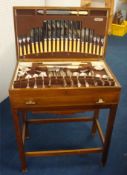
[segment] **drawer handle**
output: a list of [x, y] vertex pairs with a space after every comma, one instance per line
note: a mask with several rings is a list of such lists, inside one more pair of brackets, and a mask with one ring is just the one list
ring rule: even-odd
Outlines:
[[98, 98], [100, 99], [95, 103], [100, 104], [104, 103], [104, 100], [102, 98]]
[[25, 104], [28, 105], [35, 105], [37, 103], [35, 101], [29, 100], [30, 101], [26, 101]]

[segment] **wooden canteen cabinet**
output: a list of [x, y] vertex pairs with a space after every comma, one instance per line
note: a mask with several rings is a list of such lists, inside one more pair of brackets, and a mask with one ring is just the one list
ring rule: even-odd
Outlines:
[[[120, 95], [120, 85], [105, 60], [105, 52], [107, 41], [107, 36], [109, 12], [109, 8], [105, 6], [91, 6], [84, 7], [65, 7], [14, 7], [14, 18], [17, 60], [17, 65], [10, 86], [9, 93], [13, 118], [16, 134], [17, 142], [21, 163], [22, 171], [27, 171], [26, 157], [61, 155], [72, 154], [102, 153], [102, 164], [105, 165], [107, 159], [111, 136]], [[42, 151], [38, 150], [34, 151], [25, 151], [24, 146], [25, 140], [28, 136], [30, 124], [53, 123], [65, 122], [92, 122], [91, 132], [94, 136], [97, 130], [102, 144], [98, 147], [64, 150], [52, 150]], [[109, 109], [108, 120], [105, 133], [103, 133], [99, 122], [99, 113], [101, 109]], [[28, 112], [37, 113], [43, 113], [60, 114], [60, 118], [31, 119], [27, 118]], [[86, 111], [93, 111], [93, 116], [91, 117], [64, 118], [64, 114], [71, 114]], [[18, 121], [22, 118], [22, 122]]]

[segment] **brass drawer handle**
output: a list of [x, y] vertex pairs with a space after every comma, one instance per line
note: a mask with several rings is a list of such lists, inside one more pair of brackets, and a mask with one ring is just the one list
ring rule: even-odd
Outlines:
[[104, 100], [101, 98], [99, 98], [97, 102], [95, 103], [100, 104], [104, 103]]
[[29, 100], [30, 101], [26, 101], [25, 104], [28, 105], [35, 105], [37, 103], [35, 101]]

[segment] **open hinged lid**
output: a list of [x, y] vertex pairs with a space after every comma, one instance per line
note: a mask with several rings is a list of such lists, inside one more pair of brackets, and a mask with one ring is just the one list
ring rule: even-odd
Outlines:
[[16, 40], [16, 44], [17, 58], [20, 60], [46, 59], [48, 62], [48, 59], [58, 59], [62, 58], [62, 60], [75, 59], [82, 59], [86, 58], [97, 59], [104, 59], [107, 38], [108, 16], [109, 12], [108, 8], [104, 7], [92, 7], [71, 7], [66, 8], [62, 7], [14, 7], [15, 32]]

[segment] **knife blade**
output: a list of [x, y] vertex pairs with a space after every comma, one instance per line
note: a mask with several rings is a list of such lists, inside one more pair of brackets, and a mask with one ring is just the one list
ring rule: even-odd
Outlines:
[[57, 39], [55, 40], [57, 40], [56, 43], [56, 51], [59, 52], [60, 50], [60, 28], [61, 24], [60, 26], [60, 20], [57, 20], [56, 23], [56, 32], [57, 30], [56, 35]]
[[94, 32], [93, 43], [93, 54], [96, 54], [96, 44], [97, 46], [96, 42], [97, 38], [95, 33]]
[[73, 21], [73, 52], [76, 52], [76, 35], [77, 37], [76, 30], [76, 23], [77, 22]]
[[47, 24], [47, 20], [44, 20], [43, 23], [43, 30], [44, 44], [44, 52], [47, 52], [47, 47], [48, 49], [47, 45], [47, 41], [48, 33]]
[[68, 20], [65, 20], [64, 26], [65, 28], [65, 52], [68, 52], [68, 38], [69, 40], [68, 35], [68, 31], [69, 33], [68, 28]]
[[64, 50], [64, 20], [62, 20], [61, 23], [61, 49], [60, 49], [62, 53]]
[[56, 50], [56, 24], [55, 20], [52, 20], [52, 31], [53, 29], [52, 38], [52, 51], [55, 52]]
[[51, 20], [48, 20], [48, 52], [51, 52]]
[[73, 25], [72, 27], [73, 23], [72, 21], [69, 21], [69, 52], [72, 52], [72, 39], [73, 35], [72, 30], [73, 32]]
[[85, 51], [86, 55], [88, 52], [88, 48], [89, 36], [89, 29], [87, 27], [85, 30]]

